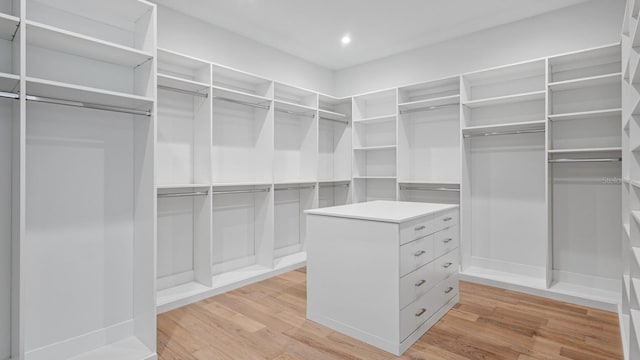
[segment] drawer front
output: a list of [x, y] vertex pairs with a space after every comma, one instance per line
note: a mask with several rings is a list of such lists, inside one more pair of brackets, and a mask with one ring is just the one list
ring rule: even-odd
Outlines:
[[434, 234], [434, 257], [438, 258], [439, 257], [459, 247], [459, 236], [458, 225], [439, 231]]
[[448, 278], [444, 280], [434, 287], [432, 291], [434, 296], [438, 298], [440, 306], [439, 305], [438, 309], [443, 306], [452, 299], [459, 293], [459, 285], [458, 276], [456, 275]]
[[410, 272], [415, 270], [433, 260], [434, 256], [433, 249], [433, 235], [429, 235], [400, 246], [400, 276], [404, 276]]
[[419, 298], [433, 288], [437, 282], [437, 276], [434, 267], [434, 263], [430, 262], [400, 279], [400, 309], [404, 308], [412, 302]]
[[457, 225], [459, 222], [459, 214], [457, 209], [452, 210], [435, 215], [432, 223], [433, 225], [433, 231], [438, 231], [450, 227]]
[[436, 281], [440, 281], [452, 275], [453, 274], [457, 273], [459, 265], [459, 258], [458, 249], [454, 249], [454, 250], [434, 260], [434, 270], [436, 274]]
[[400, 338], [402, 342], [404, 340], [410, 335], [435, 313], [439, 309], [443, 306], [442, 299], [439, 293], [434, 292], [434, 288], [415, 301], [400, 311]]
[[433, 216], [430, 215], [413, 220], [402, 224], [400, 228], [400, 245], [402, 245], [415, 240], [423, 237], [433, 232]]

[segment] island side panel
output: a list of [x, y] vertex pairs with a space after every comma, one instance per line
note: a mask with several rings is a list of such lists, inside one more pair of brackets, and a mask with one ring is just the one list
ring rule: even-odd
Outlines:
[[391, 352], [397, 351], [399, 340], [399, 225], [395, 223], [352, 219], [308, 214], [307, 219], [307, 318], [338, 331]]

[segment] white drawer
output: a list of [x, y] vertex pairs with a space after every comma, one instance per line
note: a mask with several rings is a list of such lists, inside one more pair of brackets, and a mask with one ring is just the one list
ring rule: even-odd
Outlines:
[[437, 282], [437, 276], [434, 269], [434, 263], [430, 262], [400, 279], [400, 310], [423, 295], [429, 290], [434, 287]]
[[443, 306], [442, 299], [439, 293], [434, 293], [434, 289], [433, 289], [400, 311], [400, 338], [402, 342], [404, 340], [410, 335], [434, 314], [439, 309]]
[[433, 235], [429, 235], [400, 246], [400, 276], [403, 276], [429, 262], [433, 260], [434, 256], [433, 249]]
[[459, 258], [458, 249], [454, 249], [454, 250], [434, 260], [434, 269], [436, 276], [436, 281], [440, 281], [452, 275], [453, 274], [457, 273], [459, 265]]
[[400, 245], [402, 245], [415, 240], [423, 237], [433, 232], [433, 216], [425, 216], [402, 224], [400, 228]]
[[459, 236], [458, 225], [439, 231], [434, 234], [434, 257], [436, 258], [441, 256], [449, 252], [454, 249], [459, 247]]
[[453, 210], [448, 211], [438, 214], [436, 214], [433, 220], [432, 225], [433, 232], [459, 224], [459, 214], [457, 209]]
[[429, 293], [430, 294], [439, 299], [440, 306], [437, 308], [439, 309], [456, 296], [459, 292], [459, 288], [458, 275], [452, 276], [444, 280], [435, 286]]

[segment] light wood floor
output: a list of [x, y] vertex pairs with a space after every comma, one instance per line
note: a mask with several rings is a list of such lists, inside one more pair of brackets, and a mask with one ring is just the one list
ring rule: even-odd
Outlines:
[[[369, 360], [398, 358], [388, 353], [343, 335], [305, 319], [306, 289], [306, 272], [301, 269], [187, 306], [158, 316], [158, 349], [160, 360], [189, 359], [207, 360], [228, 359], [238, 360], [261, 359], [278, 360], [307, 359], [358, 359]], [[448, 359], [516, 359], [520, 360], [545, 359], [623, 359], [617, 314], [461, 281], [461, 299], [459, 304], [453, 309], [399, 359]]]

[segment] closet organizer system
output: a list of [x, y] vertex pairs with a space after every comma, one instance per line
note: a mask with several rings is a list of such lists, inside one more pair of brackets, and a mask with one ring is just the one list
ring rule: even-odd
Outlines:
[[[305, 209], [379, 199], [461, 203], [462, 277], [607, 308], [620, 301], [620, 275], [625, 268], [624, 325], [637, 345], [635, 279], [640, 271], [633, 251], [640, 229], [635, 214], [637, 200], [634, 107], [625, 108], [625, 127], [621, 119], [621, 58], [625, 58], [625, 83], [634, 83], [638, 55], [629, 49], [636, 35], [626, 37], [623, 57], [618, 44], [340, 99], [299, 88], [156, 47], [156, 6], [141, 0], [117, 0], [85, 6], [82, 0], [0, 0], [0, 233], [0, 359], [155, 359], [155, 311], [164, 311], [305, 264]], [[626, 27], [635, 35], [638, 11], [631, 1]], [[621, 186], [621, 133], [625, 135], [625, 182]], [[637, 94], [632, 86], [626, 86], [625, 102]], [[616, 220], [624, 209], [625, 232]]]

